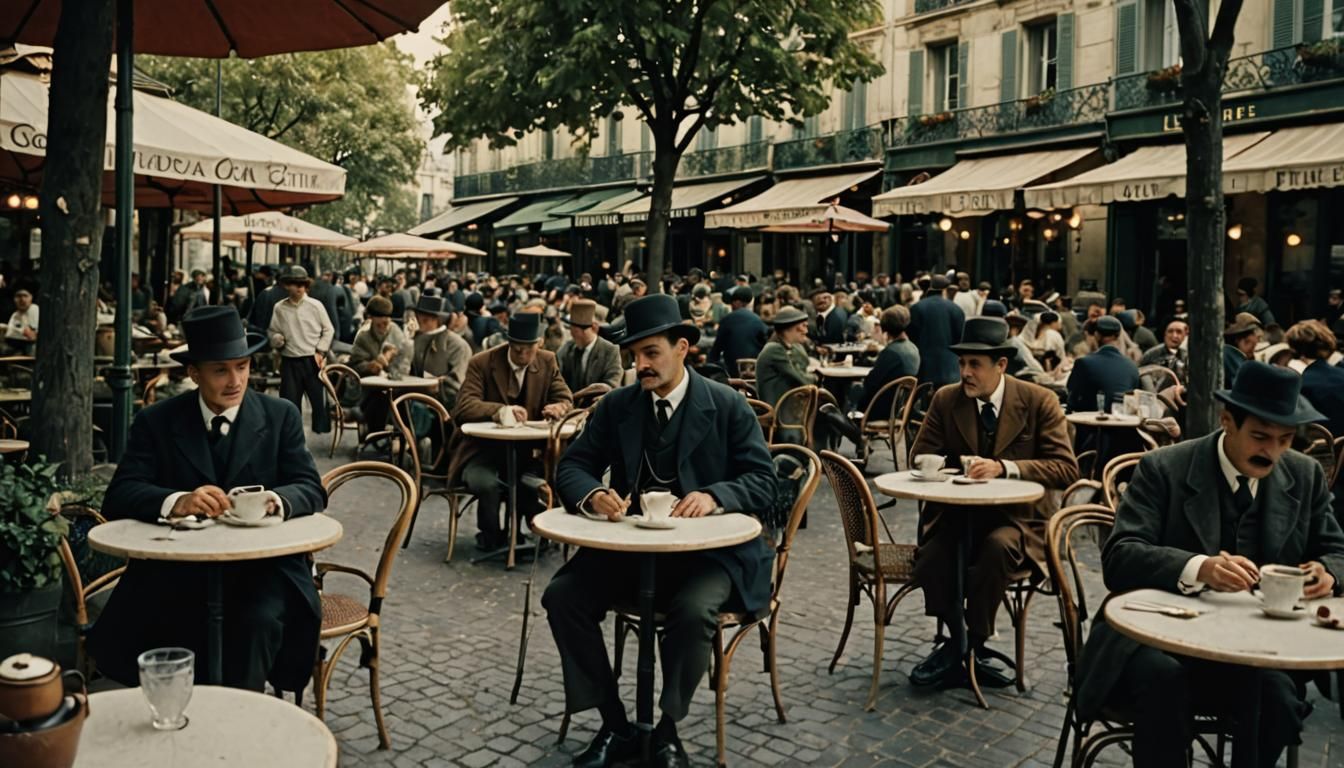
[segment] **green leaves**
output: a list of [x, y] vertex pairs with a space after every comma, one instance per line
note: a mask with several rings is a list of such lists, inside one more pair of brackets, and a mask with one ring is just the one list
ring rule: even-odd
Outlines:
[[0, 461], [0, 592], [19, 592], [41, 587], [59, 579], [62, 565], [58, 550], [60, 540], [67, 534], [69, 527], [65, 518], [47, 511], [47, 501], [60, 487], [57, 478], [58, 465], [39, 462], [27, 465]]

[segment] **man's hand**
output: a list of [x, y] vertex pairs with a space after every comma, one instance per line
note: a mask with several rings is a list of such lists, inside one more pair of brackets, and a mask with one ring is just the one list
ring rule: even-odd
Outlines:
[[542, 408], [542, 413], [543, 417], [549, 420], [558, 420], [567, 414], [572, 404], [562, 401], [557, 402], [548, 404]]
[[522, 424], [528, 420], [528, 414], [526, 409], [520, 406], [514, 405], [509, 407], [513, 414], [514, 420], [517, 424]]
[[629, 501], [621, 498], [616, 492], [610, 489], [603, 489], [594, 493], [589, 500], [588, 503], [593, 513], [606, 517], [609, 521], [616, 522], [621, 520], [629, 506]]
[[1335, 582], [1334, 578], [1318, 560], [1299, 565], [1303, 569], [1309, 572], [1303, 593], [1304, 599], [1313, 599], [1330, 596], [1333, 592]]
[[277, 332], [270, 334], [270, 340], [271, 346], [278, 349], [284, 347], [286, 343], [286, 340], [283, 334]]
[[315, 365], [320, 369], [324, 367], [325, 361], [325, 353], [321, 352], [314, 353]]
[[370, 374], [375, 375], [382, 373], [384, 367], [380, 357], [367, 363], [367, 368]]
[[714, 498], [710, 494], [702, 492], [692, 492], [681, 499], [671, 512], [671, 517], [685, 517], [689, 518], [706, 516], [712, 513], [718, 505]]
[[37, 335], [35, 331], [31, 328], [25, 327], [22, 331], [24, 338], [29, 341], [34, 341]]
[[1221, 550], [1218, 555], [1207, 558], [1202, 564], [1197, 575], [1198, 580], [1209, 586], [1212, 590], [1220, 592], [1235, 592], [1246, 591], [1259, 581], [1259, 572], [1257, 566], [1247, 558], [1239, 555], [1233, 555]]
[[212, 518], [219, 516], [232, 508], [232, 502], [221, 488], [213, 485], [204, 485], [177, 499], [170, 513], [170, 517], [184, 517], [192, 515], [205, 515]]
[[998, 461], [993, 459], [981, 459], [972, 463], [967, 476], [973, 479], [992, 479], [1002, 476], [1004, 473], [1003, 465]]

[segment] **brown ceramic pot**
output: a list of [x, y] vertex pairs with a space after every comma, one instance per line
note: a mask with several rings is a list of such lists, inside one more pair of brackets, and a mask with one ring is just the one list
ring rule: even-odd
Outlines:
[[60, 667], [50, 660], [29, 654], [17, 654], [0, 661], [0, 721], [28, 721], [46, 717], [60, 708], [65, 691], [63, 686]]

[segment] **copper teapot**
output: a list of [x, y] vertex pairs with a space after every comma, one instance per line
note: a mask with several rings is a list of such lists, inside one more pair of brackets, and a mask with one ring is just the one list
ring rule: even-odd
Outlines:
[[62, 673], [59, 665], [50, 660], [29, 654], [18, 654], [0, 661], [0, 765], [20, 765], [35, 768], [67, 768], [73, 764], [82, 725], [88, 714], [88, 702], [82, 675], [77, 672]]

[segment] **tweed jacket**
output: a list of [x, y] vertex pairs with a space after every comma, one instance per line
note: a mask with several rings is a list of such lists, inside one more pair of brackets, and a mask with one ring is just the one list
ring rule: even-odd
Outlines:
[[756, 388], [760, 399], [774, 407], [783, 394], [792, 388], [816, 383], [816, 377], [807, 371], [808, 357], [801, 345], [787, 345], [779, 341], [775, 340], [766, 344], [757, 358], [756, 371]]
[[[410, 370], [413, 344], [406, 339], [404, 331], [392, 322], [386, 335], [380, 339], [375, 334], [372, 327], [366, 328], [357, 333], [353, 342], [348, 364], [362, 376], [374, 374], [370, 367], [370, 363], [381, 354], [384, 347], [390, 345], [396, 347], [400, 353], [391, 361], [390, 369], [393, 374], [405, 376]], [[388, 373], [386, 367], [383, 372]]]
[[613, 389], [620, 386], [622, 375], [621, 358], [619, 348], [610, 341], [598, 337], [591, 343], [595, 346], [588, 354], [588, 361], [581, 376], [573, 359], [575, 345], [572, 339], [565, 342], [556, 354], [563, 379], [572, 391], [576, 392], [594, 383], [605, 383]]
[[414, 338], [410, 362], [410, 373], [419, 376], [438, 377], [440, 381], [438, 399], [448, 408], [452, 408], [463, 384], [471, 355], [471, 349], [463, 338], [443, 326], [434, 331], [417, 333]]

